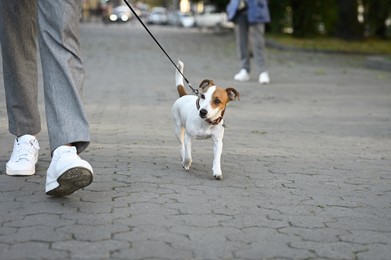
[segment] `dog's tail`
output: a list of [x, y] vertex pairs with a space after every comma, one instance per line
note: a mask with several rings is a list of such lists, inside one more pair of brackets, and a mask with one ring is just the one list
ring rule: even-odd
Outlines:
[[[183, 77], [176, 69], [175, 80], [179, 96], [182, 97], [182, 96], [187, 95], [186, 91], [184, 87], [184, 82]], [[179, 70], [183, 73], [183, 71], [184, 65], [182, 61], [178, 60], [178, 62], [177, 66]]]

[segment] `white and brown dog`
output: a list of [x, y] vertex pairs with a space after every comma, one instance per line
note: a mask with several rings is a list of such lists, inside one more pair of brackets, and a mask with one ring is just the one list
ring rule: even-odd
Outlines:
[[[182, 75], [177, 71], [175, 77], [177, 89], [180, 97], [177, 99], [172, 108], [172, 114], [177, 138], [181, 145], [181, 150], [182, 164], [185, 170], [189, 170], [192, 162], [191, 145], [193, 139], [201, 139], [212, 138], [214, 143], [213, 175], [217, 180], [222, 180], [221, 161], [221, 156], [223, 147], [224, 125], [223, 116], [228, 102], [240, 98], [239, 92], [233, 88], [228, 88], [224, 89], [215, 85], [213, 81], [205, 79], [201, 83], [199, 87], [200, 96], [192, 95], [187, 95], [185, 89]], [[184, 65], [181, 61], [178, 61], [178, 67], [182, 73]]]

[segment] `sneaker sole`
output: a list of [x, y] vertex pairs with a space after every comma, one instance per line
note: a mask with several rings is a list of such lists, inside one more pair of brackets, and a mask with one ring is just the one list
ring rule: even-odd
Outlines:
[[236, 79], [234, 78], [235, 81], [242, 82], [246, 82], [250, 81], [250, 78], [246, 79]]
[[35, 174], [35, 169], [28, 171], [17, 171], [11, 170], [7, 168], [6, 169], [6, 175], [11, 176], [31, 176]]
[[6, 175], [11, 176], [31, 176], [35, 174], [36, 170], [36, 168], [35, 168], [38, 161], [38, 159], [36, 159], [34, 166], [34, 167], [28, 170], [14, 170], [10, 169], [6, 164]]
[[59, 187], [45, 193], [52, 196], [61, 197], [69, 195], [78, 190], [87, 186], [92, 183], [93, 177], [92, 172], [88, 169], [79, 167], [75, 167], [68, 170], [61, 175], [57, 180]]

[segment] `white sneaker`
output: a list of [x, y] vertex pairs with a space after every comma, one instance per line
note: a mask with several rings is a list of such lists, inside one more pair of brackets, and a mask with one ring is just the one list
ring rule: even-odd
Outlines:
[[250, 77], [250, 76], [246, 69], [242, 69], [234, 76], [234, 80], [239, 81], [243, 81], [241, 82], [248, 81], [249, 81]]
[[267, 71], [263, 72], [259, 75], [259, 83], [264, 84], [268, 84], [270, 83], [270, 79], [269, 75]]
[[33, 175], [35, 172], [35, 165], [38, 160], [38, 152], [40, 148], [37, 140], [35, 136], [29, 135], [24, 135], [15, 139], [13, 151], [9, 160], [6, 165], [6, 174], [14, 176], [23, 175]]
[[80, 158], [77, 154], [76, 148], [73, 146], [59, 146], [53, 153], [53, 157], [47, 172], [45, 194], [60, 197], [71, 194], [76, 191], [89, 185], [93, 179], [93, 171], [91, 165], [86, 161]]

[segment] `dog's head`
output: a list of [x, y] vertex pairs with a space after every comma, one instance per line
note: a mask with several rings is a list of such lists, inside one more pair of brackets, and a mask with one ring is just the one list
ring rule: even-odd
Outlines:
[[236, 89], [232, 88], [223, 88], [215, 85], [212, 80], [205, 79], [201, 83], [199, 87], [200, 94], [199, 107], [199, 116], [204, 119], [209, 119], [207, 120], [213, 121], [220, 117], [225, 109], [228, 102], [238, 99], [240, 99], [240, 94]]

